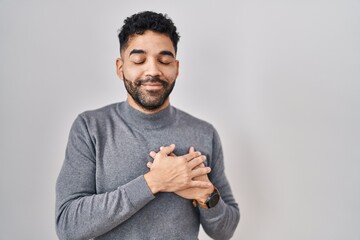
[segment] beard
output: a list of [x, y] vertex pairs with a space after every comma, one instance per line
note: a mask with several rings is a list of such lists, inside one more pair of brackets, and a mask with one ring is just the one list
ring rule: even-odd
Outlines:
[[[160, 108], [168, 98], [172, 91], [175, 85], [175, 80], [170, 84], [163, 80], [158, 77], [150, 77], [144, 80], [137, 80], [133, 82], [126, 79], [125, 75], [123, 75], [124, 85], [128, 93], [141, 108], [148, 110], [155, 110]], [[159, 90], [150, 90], [142, 89], [141, 86], [146, 83], [157, 83], [162, 84], [163, 88]]]

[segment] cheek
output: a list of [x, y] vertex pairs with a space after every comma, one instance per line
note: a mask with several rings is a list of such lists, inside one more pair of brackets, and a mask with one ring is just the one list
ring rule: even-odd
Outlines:
[[137, 69], [130, 68], [128, 67], [124, 67], [123, 70], [123, 74], [127, 80], [132, 81], [133, 81], [140, 78], [141, 76], [141, 71], [140, 71]]
[[172, 70], [165, 71], [163, 72], [165, 77], [169, 80], [173, 81], [176, 80], [177, 76], [177, 69], [170, 69]]

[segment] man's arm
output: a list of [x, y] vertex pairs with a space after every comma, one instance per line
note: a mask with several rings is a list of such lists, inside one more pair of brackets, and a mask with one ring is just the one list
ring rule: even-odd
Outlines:
[[208, 209], [203, 208], [200, 206], [198, 206], [200, 213], [200, 221], [204, 230], [208, 235], [214, 239], [219, 239], [223, 240], [230, 239], [233, 235], [240, 219], [240, 213], [238, 205], [235, 200], [232, 193], [229, 183], [225, 175], [224, 168], [224, 164], [222, 148], [219, 136], [214, 128], [213, 139], [213, 149], [212, 158], [210, 162], [210, 167], [212, 168], [212, 172], [208, 175], [209, 179], [213, 184], [219, 191], [221, 197], [219, 201], [215, 207]]
[[[206, 233], [214, 239], [219, 239], [223, 240], [230, 239], [234, 233], [240, 219], [240, 214], [238, 206], [232, 194], [230, 186], [225, 175], [222, 149], [220, 139], [215, 129], [214, 128], [213, 149], [212, 158], [210, 162], [212, 171], [209, 175], [203, 175], [195, 177], [194, 180], [211, 183], [208, 188], [200, 188], [192, 187], [174, 192], [179, 196], [190, 200], [195, 199], [204, 203], [208, 197], [213, 191], [215, 186], [217, 188], [221, 196], [219, 201], [215, 207], [208, 209], [202, 207], [197, 204], [200, 212], [200, 221]], [[150, 156], [154, 158], [159, 154], [155, 152], [150, 152]], [[151, 169], [153, 164], [148, 162], [147, 166]], [[190, 147], [189, 153], [194, 152], [194, 148]], [[196, 167], [204, 167], [202, 162]], [[169, 153], [173, 156], [176, 156], [172, 153]]]
[[56, 226], [59, 239], [89, 239], [103, 234], [109, 231], [127, 219], [143, 207], [155, 197], [149, 189], [143, 176], [138, 177], [124, 185], [119, 187], [113, 191], [100, 194], [96, 193], [96, 182], [95, 178], [96, 166], [96, 158], [95, 145], [88, 131], [85, 121], [80, 115], [75, 121], [71, 129], [64, 162], [56, 183]]
[[[190, 154], [170, 161], [165, 153], [156, 160], [156, 169], [146, 174], [146, 176], [140, 176], [110, 192], [97, 194], [95, 177], [96, 175], [96, 156], [95, 143], [92, 139], [88, 130], [85, 120], [80, 115], [75, 121], [71, 130], [67, 147], [65, 159], [60, 173], [57, 180], [56, 191], [56, 223], [57, 233], [60, 239], [90, 239], [101, 235], [109, 231], [126, 220], [155, 198], [154, 194], [160, 191], [166, 191], [177, 190], [194, 186], [201, 187], [208, 186], [208, 183], [193, 181], [192, 177], [205, 174], [209, 172], [209, 168], [204, 168], [197, 171], [192, 171], [192, 165], [203, 162], [203, 157], [197, 153]], [[176, 162], [177, 164], [170, 164]]]

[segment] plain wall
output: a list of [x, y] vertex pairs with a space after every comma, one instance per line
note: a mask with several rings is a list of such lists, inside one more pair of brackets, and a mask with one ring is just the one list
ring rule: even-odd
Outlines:
[[[91, 0], [65, 1], [40, 1], [0, 0], [0, 186], [0, 239], [56, 239], [54, 208], [56, 179], [61, 167], [70, 127], [77, 114], [86, 110], [98, 108], [111, 103], [125, 100], [126, 94], [122, 83], [115, 74], [115, 60], [118, 56], [117, 30], [122, 26], [124, 18], [142, 10], [151, 10], [168, 13], [177, 26], [181, 36], [179, 45], [180, 75], [171, 98], [173, 105], [213, 124], [217, 129], [222, 140], [225, 156], [226, 172], [241, 210], [241, 220], [233, 239], [266, 240], [339, 239], [360, 240], [360, 126], [360, 0], [323, 1], [319, 0], [276, 1], [256, 0], [230, 1], [95, 1]], [[200, 240], [208, 239], [202, 231]]]

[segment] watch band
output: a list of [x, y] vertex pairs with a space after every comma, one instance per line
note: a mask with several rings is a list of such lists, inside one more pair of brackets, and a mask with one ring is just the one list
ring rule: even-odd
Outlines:
[[[193, 202], [192, 201], [194, 207], [197, 207], [197, 205], [201, 205], [200, 206], [207, 209], [215, 206], [217, 203], [220, 197], [220, 194], [217, 188], [215, 187], [214, 186], [214, 190], [209, 196], [205, 202], [199, 201], [194, 199]], [[213, 198], [215, 198], [216, 202], [213, 206], [210, 204]]]

